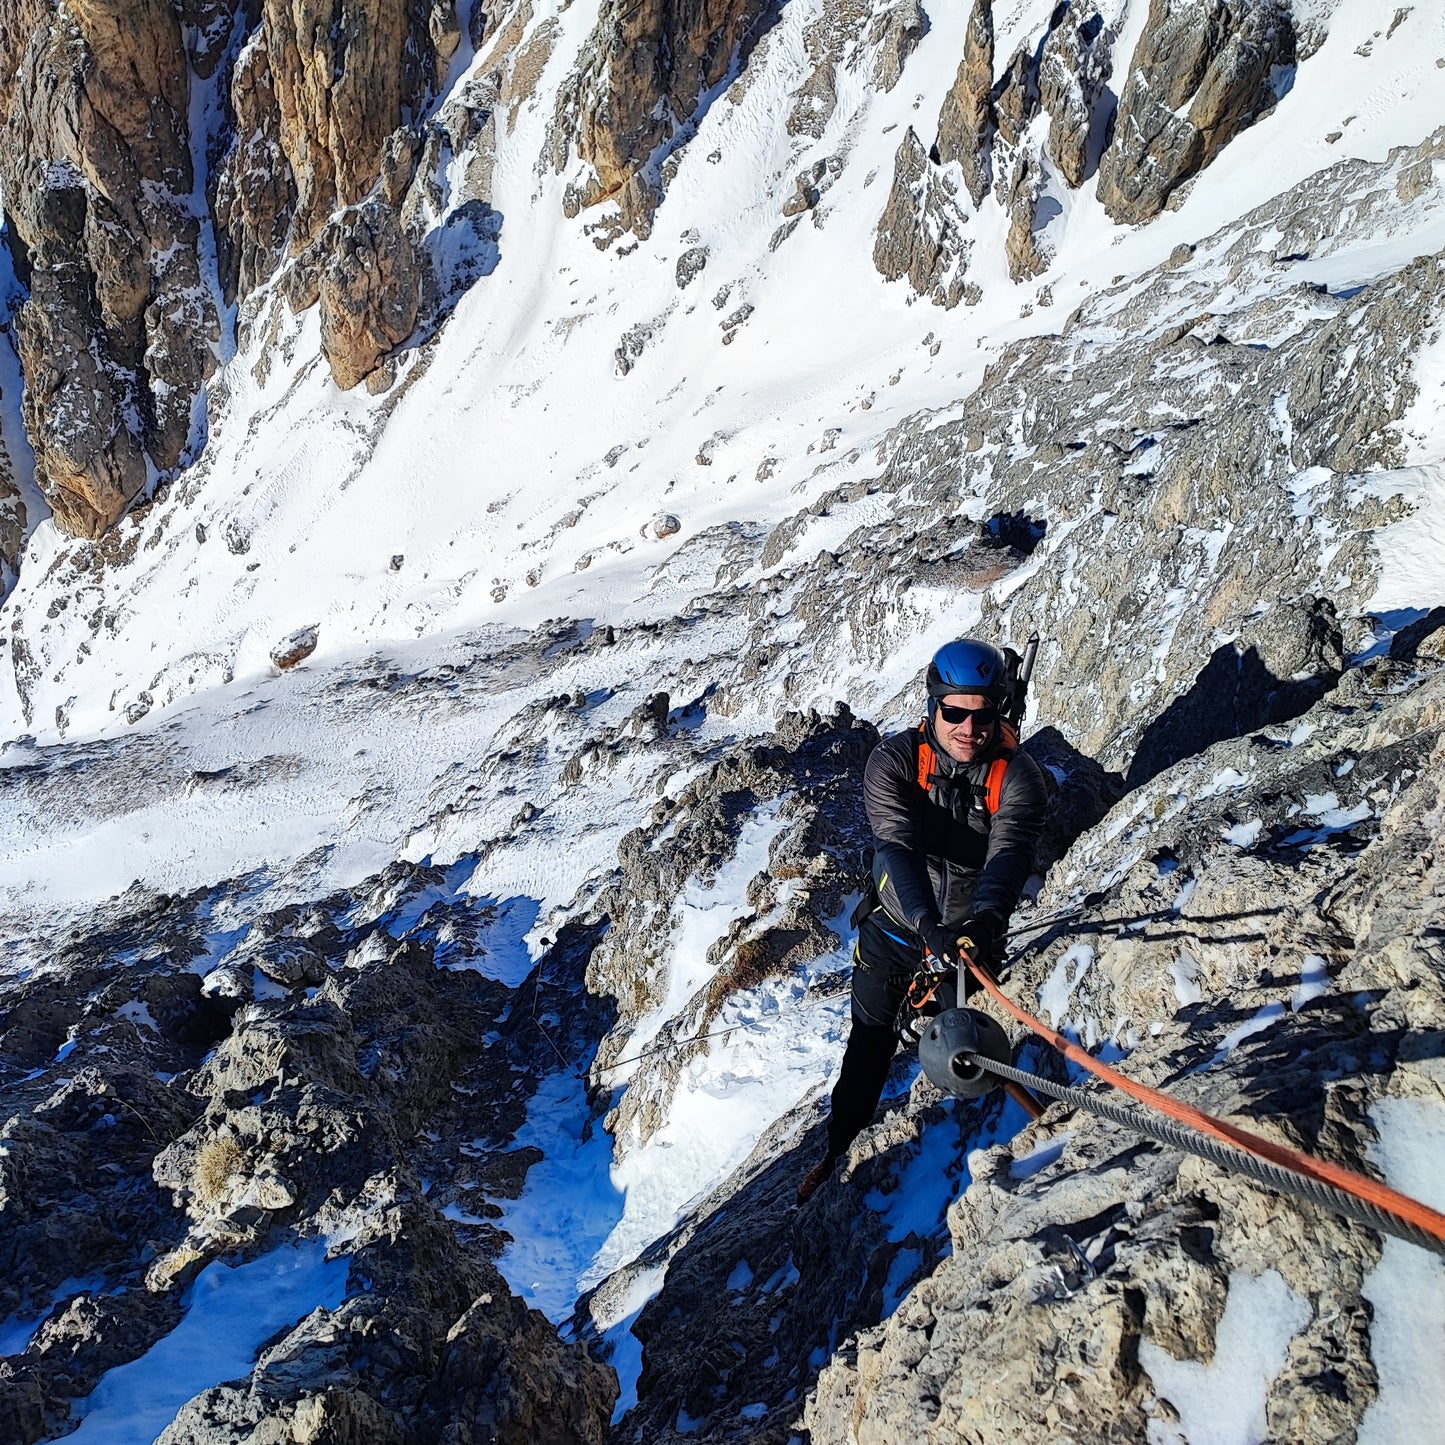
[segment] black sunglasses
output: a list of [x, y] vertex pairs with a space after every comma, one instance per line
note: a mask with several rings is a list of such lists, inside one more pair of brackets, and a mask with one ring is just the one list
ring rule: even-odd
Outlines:
[[971, 718], [976, 728], [984, 728], [993, 724], [1000, 714], [996, 707], [969, 708], [949, 705], [940, 701], [938, 705], [939, 712], [945, 722], [956, 726]]

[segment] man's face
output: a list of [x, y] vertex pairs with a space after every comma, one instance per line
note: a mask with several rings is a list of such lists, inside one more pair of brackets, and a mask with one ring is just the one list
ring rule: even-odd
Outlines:
[[[983, 755], [992, 742], [997, 724], [997, 712], [994, 702], [980, 694], [955, 693], [942, 698], [934, 717], [934, 731], [941, 746], [949, 756], [960, 763], [970, 764]], [[961, 720], [950, 721], [950, 713]]]

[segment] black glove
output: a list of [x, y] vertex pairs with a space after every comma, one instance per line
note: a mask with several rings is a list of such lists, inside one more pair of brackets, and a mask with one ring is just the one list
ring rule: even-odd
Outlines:
[[985, 913], [977, 915], [965, 922], [959, 930], [960, 936], [971, 941], [973, 947], [965, 947], [973, 961], [995, 973], [1002, 958], [1005, 929], [1004, 920], [993, 914]]
[[946, 927], [941, 923], [935, 923], [924, 927], [921, 931], [922, 938], [927, 949], [940, 966], [956, 966], [959, 960], [959, 951], [956, 940], [957, 936], [956, 931]]

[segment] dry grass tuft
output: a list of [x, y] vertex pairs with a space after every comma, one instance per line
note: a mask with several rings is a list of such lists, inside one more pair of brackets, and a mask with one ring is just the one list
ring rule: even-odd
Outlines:
[[216, 1136], [203, 1145], [198, 1153], [195, 1180], [196, 1192], [201, 1204], [212, 1204], [223, 1196], [230, 1181], [241, 1170], [244, 1163], [244, 1154], [233, 1136], [226, 1134]]

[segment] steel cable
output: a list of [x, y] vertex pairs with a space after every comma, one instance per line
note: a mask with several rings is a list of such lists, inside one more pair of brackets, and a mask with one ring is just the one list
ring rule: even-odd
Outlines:
[[1336, 1213], [1371, 1228], [1445, 1257], [1445, 1241], [1395, 1214], [1322, 1181], [1307, 1177], [1218, 1141], [1166, 1118], [1155, 1118], [1128, 1107], [1116, 1105], [1080, 1089], [1055, 1083], [980, 1055], [970, 1055], [975, 1063], [1002, 1078], [1105, 1118], [1159, 1143], [1191, 1153], [1275, 1190]]
[[1070, 1060], [1154, 1111], [1234, 1149], [1244, 1151], [1285, 1170], [1290, 1175], [1309, 1179], [1323, 1186], [1331, 1186], [1391, 1216], [1408, 1220], [1434, 1239], [1445, 1242], [1445, 1214], [1362, 1173], [1283, 1144], [1154, 1089], [1115, 1070], [1027, 1012], [1005, 994], [990, 971], [965, 955], [971, 973], [1006, 1011]]

